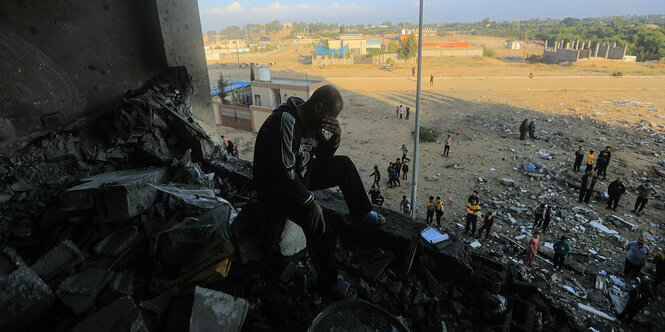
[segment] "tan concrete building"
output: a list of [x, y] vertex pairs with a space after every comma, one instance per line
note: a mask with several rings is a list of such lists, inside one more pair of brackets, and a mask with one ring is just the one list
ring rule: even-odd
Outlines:
[[362, 34], [340, 34], [338, 40], [329, 40], [328, 43], [330, 49], [338, 49], [348, 45], [349, 49], [349, 53], [353, 55], [363, 55], [367, 54], [367, 41], [363, 39]]

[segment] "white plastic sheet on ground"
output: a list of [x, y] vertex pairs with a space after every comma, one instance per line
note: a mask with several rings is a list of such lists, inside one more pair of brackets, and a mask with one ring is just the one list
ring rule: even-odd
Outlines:
[[158, 190], [172, 195], [182, 200], [186, 203], [190, 205], [206, 209], [211, 209], [223, 204], [228, 204], [230, 203], [221, 198], [217, 197], [212, 189], [203, 186], [174, 183], [168, 184], [156, 184], [150, 183], [151, 186]]

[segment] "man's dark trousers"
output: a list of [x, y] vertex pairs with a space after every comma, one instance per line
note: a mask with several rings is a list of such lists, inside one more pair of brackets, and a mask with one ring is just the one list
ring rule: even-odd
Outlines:
[[576, 157], [574, 164], [574, 168], [573, 166], [574, 171], [579, 171], [583, 160], [583, 156], [581, 157]]
[[434, 210], [427, 210], [426, 221], [426, 222], [428, 225], [432, 223], [433, 222]]
[[[579, 202], [585, 201], [583, 202], [588, 203], [591, 197], [593, 191], [592, 189], [588, 189], [582, 188], [580, 191]], [[590, 179], [589, 181], [591, 181]]]
[[[312, 166], [308, 189], [312, 191], [339, 186], [343, 194], [352, 218], [359, 219], [367, 215], [371, 210], [371, 204], [367, 196], [361, 179], [353, 162], [347, 156], [334, 156], [328, 159], [321, 159], [315, 158], [312, 162]], [[266, 199], [281, 207], [285, 217], [291, 220], [302, 228], [307, 240], [307, 244], [314, 264], [317, 269], [320, 282], [323, 288], [330, 287], [335, 283], [338, 274], [332, 250], [333, 231], [331, 226], [326, 220], [326, 233], [313, 231], [307, 221], [304, 207], [295, 205], [291, 203], [281, 202], [278, 193], [273, 193]]]
[[609, 198], [608, 204], [608, 208], [614, 209], [615, 210], [617, 208], [620, 197], [620, 195], [610, 195]]

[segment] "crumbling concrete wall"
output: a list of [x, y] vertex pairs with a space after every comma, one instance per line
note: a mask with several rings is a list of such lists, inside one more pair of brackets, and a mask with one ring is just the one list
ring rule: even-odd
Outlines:
[[79, 128], [92, 121], [107, 107], [121, 99], [127, 90], [140, 88], [145, 82], [169, 66], [184, 65], [194, 78], [194, 90], [190, 101], [195, 115], [204, 121], [211, 122], [213, 118], [198, 10], [196, 1], [157, 0], [141, 1], [120, 0], [111, 2], [102, 0], [80, 1], [47, 1], [0, 1], [0, 78], [0, 86], [3, 96], [0, 100], [0, 150], [14, 150], [33, 138], [61, 128]]

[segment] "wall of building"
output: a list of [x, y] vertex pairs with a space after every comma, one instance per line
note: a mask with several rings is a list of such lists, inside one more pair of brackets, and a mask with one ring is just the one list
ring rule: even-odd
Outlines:
[[147, 81], [170, 66], [185, 65], [194, 80], [194, 95], [190, 98], [195, 116], [206, 121], [214, 121], [197, 4], [196, 0], [148, 0], [144, 1], [122, 0], [113, 1], [99, 0], [80, 1], [68, 0], [54, 1], [25, 0], [21, 1], [0, 1], [0, 82], [3, 96], [0, 100], [0, 150], [15, 150], [31, 139], [60, 128], [77, 128], [95, 120], [109, 105], [117, 103], [127, 90], [139, 88]]
[[483, 56], [483, 49], [479, 47], [457, 48], [452, 47], [450, 48], [423, 48], [423, 57], [434, 57], [445, 56], [464, 57], [468, 57]]
[[259, 107], [252, 105], [251, 107], [250, 105], [250, 111], [253, 119], [252, 130], [257, 133], [261, 126], [270, 115], [272, 113], [272, 109], [268, 108]]
[[249, 131], [253, 130], [251, 116], [251, 112], [249, 107], [229, 105], [220, 105], [220, 115], [223, 126], [235, 128]]
[[543, 62], [551, 64], [557, 64], [563, 62], [574, 62], [578, 60], [579, 54], [579, 50], [566, 49], [560, 48], [555, 49], [546, 49], [543, 54]]

